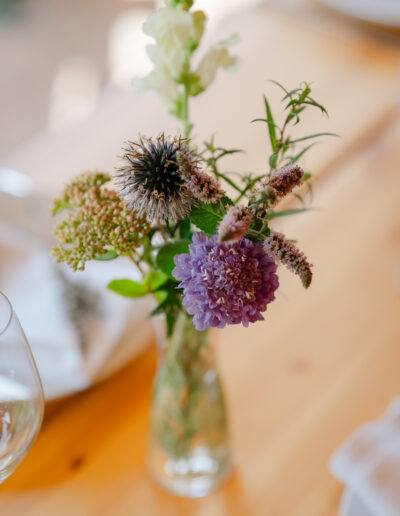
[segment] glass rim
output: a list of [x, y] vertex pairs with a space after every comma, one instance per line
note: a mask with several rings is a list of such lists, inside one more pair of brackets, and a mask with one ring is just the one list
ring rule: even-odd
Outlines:
[[7, 305], [8, 305], [10, 313], [7, 321], [3, 328], [1, 326], [0, 329], [0, 336], [4, 334], [7, 330], [10, 325], [13, 315], [13, 308], [10, 301], [6, 295], [1, 291], [0, 292], [0, 297], [1, 297], [5, 300]]

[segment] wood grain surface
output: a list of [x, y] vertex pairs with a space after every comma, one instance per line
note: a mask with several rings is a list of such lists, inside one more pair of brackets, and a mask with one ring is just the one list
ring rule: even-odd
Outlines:
[[[22, 465], [0, 488], [0, 514], [6, 516], [186, 516], [333, 516], [337, 513], [342, 487], [328, 472], [329, 459], [336, 447], [361, 423], [379, 416], [400, 389], [400, 122], [396, 111], [398, 48], [384, 44], [354, 30], [335, 31], [335, 22], [325, 24], [323, 32], [308, 19], [297, 22], [292, 15], [261, 7], [243, 15], [245, 65], [258, 80], [240, 85], [249, 93], [243, 102], [253, 103], [252, 97], [262, 81], [260, 46], [266, 46], [265, 65], [271, 67], [268, 76], [279, 78], [280, 66], [286, 83], [293, 68], [294, 83], [301, 77], [306, 61], [313, 70], [319, 68], [317, 95], [330, 105], [332, 116], [328, 129], [343, 133], [343, 140], [321, 148], [314, 156], [321, 173], [315, 182], [314, 202], [317, 210], [293, 219], [280, 220], [279, 226], [299, 243], [314, 264], [315, 281], [310, 290], [304, 292], [298, 279], [281, 270], [281, 293], [266, 313], [266, 320], [247, 329], [232, 326], [218, 333], [218, 356], [228, 400], [236, 465], [234, 474], [218, 491], [201, 500], [181, 500], [159, 490], [147, 475], [145, 467], [146, 436], [151, 384], [155, 369], [155, 345], [117, 375], [89, 391], [49, 406], [41, 433]], [[233, 119], [241, 123], [250, 110], [237, 99], [238, 112], [234, 116], [214, 91], [213, 101], [219, 112], [212, 111], [209, 118], [201, 117], [200, 129], [202, 133], [226, 112], [224, 139], [239, 138], [232, 126]], [[264, 152], [245, 131], [243, 144], [252, 153], [255, 164], [262, 162]], [[300, 48], [304, 54], [299, 64], [293, 56]], [[238, 99], [238, 87], [234, 86], [232, 96]]]

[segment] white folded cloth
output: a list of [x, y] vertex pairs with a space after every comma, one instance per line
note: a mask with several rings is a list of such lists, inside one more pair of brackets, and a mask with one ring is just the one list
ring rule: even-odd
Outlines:
[[377, 421], [365, 424], [356, 430], [339, 448], [331, 459], [330, 468], [332, 472], [346, 487], [339, 512], [340, 516], [400, 516], [400, 397], [392, 402], [383, 417]]
[[148, 342], [152, 330], [150, 321], [146, 317], [149, 310], [147, 301], [123, 298], [106, 289], [107, 282], [115, 278], [139, 279], [132, 263], [122, 258], [107, 262], [90, 262], [85, 271], [74, 273], [62, 264], [55, 264], [48, 250], [44, 248], [34, 238], [0, 220], [0, 289], [9, 297], [26, 335], [39, 370], [47, 399], [54, 399], [84, 389], [113, 372], [141, 351]]

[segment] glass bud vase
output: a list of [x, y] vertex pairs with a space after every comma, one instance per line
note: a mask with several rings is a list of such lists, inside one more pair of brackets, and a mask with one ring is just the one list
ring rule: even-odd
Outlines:
[[224, 397], [216, 365], [209, 331], [198, 331], [194, 328], [191, 318], [182, 312], [178, 318], [171, 338], [160, 339], [158, 369], [154, 380], [152, 402], [150, 416], [150, 437], [148, 457], [148, 467], [152, 476], [161, 487], [177, 495], [188, 497], [201, 497], [207, 494], [227, 477], [231, 469], [231, 458], [228, 435], [227, 415]]

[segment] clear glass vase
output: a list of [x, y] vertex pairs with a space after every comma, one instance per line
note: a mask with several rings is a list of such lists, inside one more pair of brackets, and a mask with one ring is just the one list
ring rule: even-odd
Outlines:
[[207, 494], [227, 477], [231, 469], [231, 457], [228, 434], [227, 414], [224, 397], [216, 365], [209, 331], [200, 332], [195, 329], [191, 319], [184, 313], [180, 313], [171, 338], [160, 339], [160, 348], [158, 368], [153, 386], [153, 393], [150, 417], [150, 437], [148, 457], [148, 467], [151, 474], [160, 486], [177, 495], [188, 497], [201, 497]]

